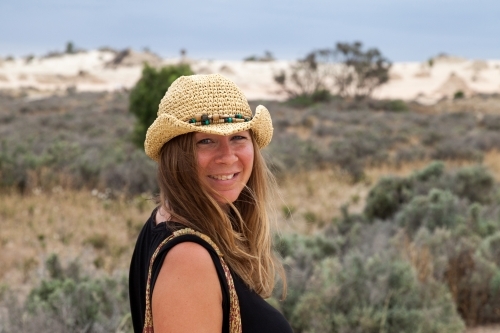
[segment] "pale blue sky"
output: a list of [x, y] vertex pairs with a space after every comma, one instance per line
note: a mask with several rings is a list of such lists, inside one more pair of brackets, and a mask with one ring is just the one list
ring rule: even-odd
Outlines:
[[500, 1], [496, 0], [298, 0], [186, 0], [178, 1], [134, 0], [0, 0], [0, 56], [36, 54], [41, 55], [54, 50], [63, 50], [67, 41], [73, 41], [76, 46], [87, 49], [109, 46], [119, 49], [130, 47], [137, 49], [148, 48], [165, 57], [178, 55], [181, 48], [185, 48], [189, 56], [195, 58], [228, 59], [240, 59], [253, 54], [261, 55], [267, 49], [280, 59], [297, 59], [313, 49], [333, 46], [335, 42], [360, 40], [367, 46], [376, 46], [392, 61], [421, 61], [442, 52], [470, 58], [500, 59]]

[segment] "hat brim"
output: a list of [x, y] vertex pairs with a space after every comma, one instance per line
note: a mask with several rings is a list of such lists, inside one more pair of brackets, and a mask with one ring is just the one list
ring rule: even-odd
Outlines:
[[255, 139], [260, 149], [266, 146], [270, 143], [273, 133], [273, 129], [271, 117], [269, 111], [264, 106], [260, 105], [256, 109], [255, 114], [251, 120], [247, 122], [231, 123], [212, 124], [204, 126], [197, 126], [180, 120], [168, 114], [160, 114], [149, 128], [146, 134], [145, 145], [145, 152], [150, 158], [158, 162], [160, 151], [164, 144], [173, 138], [177, 136], [192, 132], [199, 132], [226, 136], [243, 131], [251, 129]]

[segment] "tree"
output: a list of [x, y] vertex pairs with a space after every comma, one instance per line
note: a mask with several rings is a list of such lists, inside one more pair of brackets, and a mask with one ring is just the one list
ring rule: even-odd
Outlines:
[[389, 60], [382, 56], [381, 52], [377, 48], [373, 48], [363, 51], [361, 42], [355, 42], [351, 44], [347, 43], [337, 43], [335, 48], [332, 53], [333, 57], [337, 60], [339, 64], [334, 71], [334, 79], [338, 94], [342, 96], [363, 97], [370, 96], [374, 89], [381, 85], [389, 80], [389, 71], [391, 64]]
[[391, 64], [381, 53], [378, 49], [373, 48], [363, 51], [361, 41], [353, 43], [337, 43], [335, 48], [319, 49], [311, 52], [291, 66], [288, 74], [284, 71], [274, 77], [275, 80], [288, 95], [289, 99], [308, 98], [313, 102], [327, 99], [331, 91], [343, 97], [351, 97], [362, 98], [370, 96], [374, 89], [388, 81]]
[[146, 131], [156, 118], [159, 104], [165, 93], [173, 82], [179, 77], [185, 75], [192, 75], [193, 73], [189, 66], [185, 64], [174, 65], [156, 69], [146, 64], [144, 68], [140, 79], [131, 91], [129, 99], [129, 111], [135, 115], [137, 119], [134, 130], [133, 139], [134, 143], [139, 147], [143, 147]]
[[311, 104], [315, 102], [327, 100], [329, 97], [328, 72], [327, 72], [323, 62], [317, 60], [323, 55], [317, 52], [320, 51], [313, 51], [304, 58], [299, 60], [290, 67], [290, 73], [288, 77], [285, 71], [283, 71], [277, 75], [274, 76], [274, 80], [279, 84], [284, 92], [288, 95], [290, 100], [300, 100], [304, 104]]
[[73, 42], [69, 41], [68, 43], [67, 41], [65, 53], [70, 54], [76, 53], [75, 52], [75, 48]]

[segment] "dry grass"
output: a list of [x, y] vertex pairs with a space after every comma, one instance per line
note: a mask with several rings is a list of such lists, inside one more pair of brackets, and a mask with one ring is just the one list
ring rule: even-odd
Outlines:
[[[281, 213], [283, 222], [278, 226], [286, 230], [303, 233], [312, 233], [331, 221], [336, 217], [341, 215], [341, 206], [348, 205], [350, 212], [359, 213], [363, 210], [365, 199], [370, 189], [381, 177], [389, 175], [404, 177], [409, 175], [415, 171], [423, 168], [430, 163], [430, 160], [422, 160], [403, 164], [398, 167], [387, 165], [365, 169], [365, 177], [363, 181], [353, 184], [349, 175], [338, 169], [331, 169], [286, 175], [280, 182], [281, 198], [277, 199], [275, 204]], [[492, 151], [485, 154], [483, 164], [487, 169], [491, 171], [497, 181], [500, 181], [500, 152]], [[445, 164], [450, 168], [456, 168], [471, 165], [471, 161], [450, 161]], [[287, 219], [286, 217], [289, 210], [292, 214]]]
[[[394, 167], [393, 165], [384, 165], [379, 167], [366, 169], [365, 172], [369, 181], [376, 181], [381, 177], [387, 175], [406, 176], [417, 170], [422, 169], [432, 161], [429, 160], [421, 160], [408, 163], [405, 163], [398, 167]], [[484, 154], [484, 158], [482, 163], [494, 176], [496, 180], [500, 180], [500, 152], [493, 150]], [[446, 166], [450, 168], [457, 168], [473, 164], [471, 161], [466, 161], [454, 160], [445, 162]]]
[[15, 287], [27, 288], [40, 279], [42, 264], [51, 253], [58, 254], [63, 263], [76, 259], [89, 271], [100, 269], [109, 272], [128, 269], [129, 262], [135, 241], [139, 231], [154, 206], [153, 202], [142, 197], [137, 197], [132, 200], [119, 199], [113, 200], [105, 199], [106, 194], [83, 191], [65, 191], [58, 187], [49, 193], [43, 193], [35, 190], [33, 194], [22, 196], [14, 192], [0, 194], [0, 218], [2, 231], [0, 237], [0, 260], [1, 264], [0, 277], [2, 283]]
[[[304, 172], [285, 176], [280, 182], [280, 186], [281, 198], [276, 203], [286, 221], [280, 226], [292, 231], [309, 234], [326, 224], [331, 222], [334, 217], [339, 216], [341, 207], [346, 204], [350, 204], [351, 210], [362, 210], [362, 198], [365, 197], [369, 186], [365, 183], [352, 184], [349, 176], [344, 172], [334, 169], [309, 172]], [[287, 219], [287, 210], [291, 211], [291, 216]]]
[[[0, 281], [11, 286], [27, 288], [40, 279], [42, 264], [50, 253], [57, 253], [63, 261], [78, 259], [88, 270], [104, 270], [108, 272], [127, 269], [132, 251], [138, 232], [154, 206], [153, 202], [146, 197], [107, 199], [104, 193], [93, 194], [88, 191], [65, 190], [57, 187], [47, 193], [34, 190], [32, 194], [23, 196], [15, 192], [5, 192], [0, 194], [0, 219], [1, 223], [0, 244]], [[400, 167], [383, 166], [365, 170], [366, 176], [363, 181], [353, 184], [348, 174], [337, 169], [333, 169], [286, 175], [280, 182], [281, 198], [276, 198], [275, 205], [280, 214], [278, 227], [284, 232], [312, 233], [320, 229], [341, 214], [341, 207], [348, 204], [350, 212], [361, 212], [369, 190], [380, 177], [387, 175], [407, 176], [416, 170], [424, 167], [430, 161], [419, 161], [401, 165]], [[500, 152], [491, 152], [485, 155], [483, 164], [500, 180]], [[449, 167], [463, 166], [468, 163], [450, 162]]]

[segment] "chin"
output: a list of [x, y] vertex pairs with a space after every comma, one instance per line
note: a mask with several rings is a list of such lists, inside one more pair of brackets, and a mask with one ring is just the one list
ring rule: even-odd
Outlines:
[[219, 203], [219, 204], [224, 205], [228, 203], [234, 203], [238, 198], [240, 193], [236, 194], [219, 194], [220, 198], [215, 200]]

